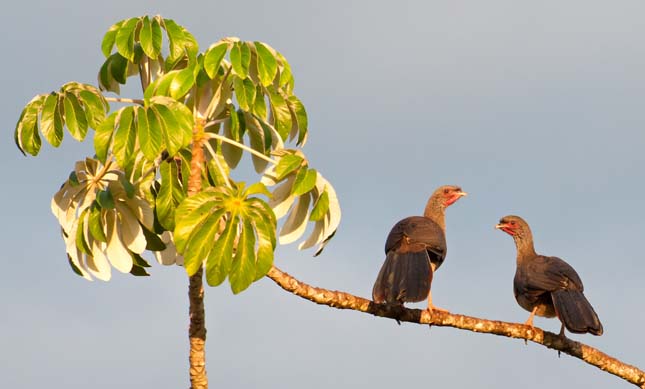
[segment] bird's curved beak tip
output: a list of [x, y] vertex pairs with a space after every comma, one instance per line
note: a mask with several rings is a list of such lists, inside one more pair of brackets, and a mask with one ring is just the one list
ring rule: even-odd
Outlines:
[[467, 196], [468, 194], [467, 192], [461, 191], [462, 192], [458, 192], [457, 194], [462, 197]]
[[501, 224], [496, 224], [495, 227], [495, 229], [502, 229], [504, 226], [504, 224], [503, 224], [499, 223]]

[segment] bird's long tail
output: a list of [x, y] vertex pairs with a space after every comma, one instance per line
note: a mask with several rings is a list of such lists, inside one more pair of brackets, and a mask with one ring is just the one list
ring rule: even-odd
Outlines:
[[568, 330], [573, 333], [589, 333], [600, 336], [603, 332], [603, 327], [595, 311], [582, 292], [575, 290], [559, 290], [552, 293], [552, 297], [557, 316], [558, 316]]
[[432, 279], [432, 270], [427, 252], [424, 250], [415, 252], [409, 251], [404, 253], [395, 251], [389, 252], [375, 282], [372, 295], [375, 302], [382, 303], [384, 302], [391, 303], [415, 302], [422, 301], [428, 297], [429, 292]]

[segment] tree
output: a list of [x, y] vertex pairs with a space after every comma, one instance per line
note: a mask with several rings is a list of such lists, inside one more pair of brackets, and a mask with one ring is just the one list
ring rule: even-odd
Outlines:
[[[100, 45], [106, 58], [98, 74], [99, 87], [70, 81], [53, 93], [37, 95], [24, 109], [16, 126], [15, 141], [21, 152], [36, 156], [42, 144], [41, 136], [54, 147], [61, 145], [65, 128], [74, 139], [82, 142], [93, 128], [95, 156], [79, 161], [52, 201], [52, 212], [58, 217], [71, 269], [83, 278], [109, 280], [112, 268], [137, 276], [146, 276], [149, 264], [142, 256], [147, 249], [163, 265], [183, 265], [189, 277], [190, 321], [190, 375], [193, 388], [207, 387], [204, 352], [205, 335], [202, 278], [215, 287], [228, 279], [233, 293], [240, 293], [271, 270], [277, 240], [285, 244], [301, 239], [309, 222], [315, 223], [311, 235], [298, 246], [303, 249], [318, 245], [318, 253], [333, 235], [341, 217], [339, 205], [333, 186], [309, 164], [300, 148], [286, 148], [285, 141], [303, 147], [307, 138], [307, 113], [294, 92], [294, 81], [287, 59], [263, 42], [243, 42], [236, 38], [223, 38], [200, 54], [196, 40], [187, 30], [170, 19], [144, 16], [123, 20], [111, 26]], [[238, 165], [245, 150], [251, 154], [253, 165], [261, 180], [250, 185], [234, 180], [232, 172]], [[118, 93], [131, 77], [138, 77], [143, 95], [136, 98], [107, 97], [108, 92]], [[278, 234], [276, 219], [286, 218]], [[121, 103], [123, 107], [111, 111], [110, 103]]]
[[[96, 155], [79, 162], [52, 201], [52, 209], [60, 224], [70, 265], [79, 276], [109, 280], [112, 268], [138, 276], [147, 276], [144, 252], [149, 250], [160, 263], [183, 265], [190, 279], [190, 372], [192, 388], [207, 387], [204, 353], [205, 334], [202, 277], [212, 286], [220, 285], [228, 278], [233, 293], [239, 293], [266, 275], [287, 291], [314, 302], [342, 309], [351, 309], [401, 321], [444, 326], [525, 339], [573, 355], [638, 385], [645, 385], [645, 373], [578, 342], [519, 324], [492, 321], [449, 313], [430, 312], [382, 305], [347, 293], [309, 286], [272, 266], [275, 243], [292, 243], [303, 235], [310, 220], [314, 225], [312, 234], [298, 246], [302, 249], [318, 245], [318, 253], [333, 235], [340, 219], [340, 209], [333, 187], [310, 165], [300, 148], [286, 148], [284, 142], [304, 146], [307, 136], [307, 116], [303, 105], [293, 93], [294, 81], [286, 58], [262, 42], [242, 42], [235, 38], [221, 39], [201, 54], [193, 35], [170, 19], [146, 16], [119, 21], [106, 34], [101, 47], [106, 59], [100, 69], [98, 87], [72, 82], [51, 93], [36, 96], [24, 109], [15, 130], [15, 142], [23, 153], [38, 155], [43, 138], [54, 147], [61, 145], [65, 127], [73, 138], [83, 142], [91, 128]], [[245, 151], [249, 153], [260, 180], [250, 185], [234, 180], [233, 173]], [[107, 92], [119, 93], [131, 76], [140, 80], [142, 95], [137, 98], [108, 97]], [[279, 218], [286, 218], [279, 233], [276, 226]], [[110, 102], [123, 106], [111, 112]]]

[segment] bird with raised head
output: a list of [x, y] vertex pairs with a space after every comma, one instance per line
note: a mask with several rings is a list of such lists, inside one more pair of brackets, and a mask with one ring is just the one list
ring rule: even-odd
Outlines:
[[400, 220], [391, 230], [386, 240], [385, 248], [386, 258], [374, 284], [372, 295], [374, 301], [378, 303], [399, 304], [406, 302], [418, 302], [428, 298], [428, 310], [445, 310], [435, 307], [432, 302], [431, 287], [434, 272], [440, 267], [446, 257], [447, 249], [445, 235], [445, 209], [467, 194], [459, 187], [448, 185], [438, 188], [430, 197], [425, 208], [423, 216], [413, 216]]
[[604, 331], [602, 325], [595, 311], [583, 293], [583, 284], [577, 272], [565, 261], [556, 257], [550, 257], [537, 254], [534, 248], [533, 237], [528, 223], [519, 216], [510, 215], [501, 218], [496, 227], [513, 237], [517, 250], [517, 266], [513, 286], [515, 298], [519, 305], [531, 313], [526, 323], [532, 327], [534, 315], [550, 318], [557, 316], [562, 323], [560, 335], [564, 337], [564, 328], [573, 333], [590, 333], [594, 335], [601, 335]]

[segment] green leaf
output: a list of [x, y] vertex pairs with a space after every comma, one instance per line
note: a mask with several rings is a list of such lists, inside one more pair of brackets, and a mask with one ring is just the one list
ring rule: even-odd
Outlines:
[[293, 88], [294, 81], [290, 66], [285, 57], [280, 54], [281, 53], [276, 52], [276, 57], [279, 61], [281, 66], [280, 71], [280, 75], [279, 84], [284, 87], [286, 92], [290, 94]]
[[100, 191], [97, 195], [96, 200], [100, 207], [104, 209], [114, 209], [115, 205], [113, 197], [109, 189], [107, 189]]
[[70, 133], [76, 140], [83, 141], [87, 133], [88, 127], [87, 119], [78, 99], [73, 93], [66, 92], [63, 100], [64, 108], [64, 112], [65, 122]]
[[142, 257], [138, 254], [136, 253], [132, 253], [133, 264], [136, 266], [144, 268], [148, 268], [151, 267], [149, 263]]
[[292, 195], [300, 196], [310, 191], [314, 188], [316, 182], [317, 174], [315, 169], [304, 168], [300, 169], [296, 175], [293, 187], [292, 188]]
[[122, 186], [126, 194], [127, 198], [131, 199], [134, 197], [135, 193], [135, 188], [133, 184], [129, 181], [125, 175], [119, 175], [118, 181]]
[[230, 174], [229, 167], [224, 158], [221, 154], [216, 154], [207, 163], [207, 167], [209, 179], [210, 183], [215, 187], [228, 185], [228, 178]]
[[153, 18], [151, 25], [152, 29], [152, 33], [153, 53], [155, 55], [150, 58], [156, 59], [161, 52], [162, 48], [162, 31], [161, 27], [157, 18]]
[[109, 73], [114, 80], [121, 84], [125, 84], [127, 79], [127, 67], [128, 63], [127, 59], [118, 53], [114, 53], [111, 57], [108, 58], [109, 64]]
[[221, 284], [229, 273], [233, 259], [233, 248], [238, 229], [238, 217], [231, 217], [227, 222], [224, 230], [215, 243], [206, 260], [206, 275], [207, 283], [211, 286], [216, 286]]
[[280, 181], [289, 174], [299, 168], [302, 164], [304, 160], [302, 157], [295, 155], [291, 154], [287, 154], [282, 157], [279, 161], [275, 168], [275, 172], [277, 181]]
[[254, 250], [255, 242], [255, 236], [253, 232], [253, 227], [250, 220], [246, 218], [243, 221], [243, 226], [236, 250], [235, 255], [229, 275], [229, 279], [233, 293], [237, 294], [246, 289], [255, 279], [255, 270], [256, 254]]
[[175, 229], [175, 211], [177, 207], [185, 197], [184, 189], [181, 181], [179, 178], [179, 172], [175, 160], [161, 162], [160, 166], [161, 184], [156, 200], [156, 210], [158, 221], [165, 230], [172, 231]]
[[134, 159], [135, 146], [136, 142], [136, 136], [137, 132], [134, 126], [134, 110], [132, 106], [122, 108], [117, 127], [114, 133], [113, 152], [119, 166], [125, 169], [131, 164]]
[[184, 257], [184, 265], [189, 276], [194, 275], [204, 260], [206, 260], [220, 227], [220, 222], [225, 210], [212, 207], [208, 213], [208, 217], [204, 218], [202, 224], [195, 225], [187, 244], [186, 248], [182, 253]]
[[198, 47], [195, 39], [190, 33], [181, 26], [177, 24], [171, 19], [163, 19], [163, 26], [165, 27], [170, 45], [170, 52], [165, 65], [167, 71], [174, 69], [181, 59], [188, 55], [189, 61], [194, 59], [198, 51]]
[[90, 208], [86, 208], [81, 214], [78, 219], [78, 223], [76, 232], [75, 241], [76, 247], [82, 252], [86, 254], [91, 255], [91, 249], [88, 244], [89, 243], [85, 240], [84, 233], [84, 229], [85, 217], [89, 209]]
[[[139, 38], [142, 48], [145, 54], [152, 59], [156, 59], [159, 53], [155, 44], [155, 38], [153, 28], [154, 18], [152, 22], [149, 17], [145, 16], [142, 20], [142, 23]], [[161, 37], [161, 32], [162, 31], [158, 30], [159, 36], [159, 40]], [[157, 29], [159, 26], [157, 23]]]
[[263, 93], [261, 87], [258, 86], [256, 90], [256, 95], [253, 108], [253, 113], [254, 113], [259, 116], [262, 120], [266, 120], [267, 116], [267, 112], [265, 98]]
[[161, 154], [162, 148], [162, 135], [160, 122], [155, 112], [151, 109], [145, 109], [141, 107], [137, 107], [137, 126], [140, 148], [146, 159], [153, 161]]
[[203, 191], [191, 197], [186, 197], [177, 208], [175, 215], [174, 241], [178, 252], [182, 253], [187, 247], [191, 235], [194, 231], [196, 227], [203, 223], [205, 219], [210, 216], [210, 212], [213, 208], [213, 203], [207, 201], [213, 194]]
[[170, 156], [174, 156], [183, 145], [183, 135], [175, 116], [171, 110], [166, 106], [162, 104], [155, 104], [150, 107], [155, 113], [160, 120], [162, 135], [167, 150]]
[[266, 87], [272, 84], [277, 72], [277, 61], [270, 48], [261, 42], [254, 42], [258, 57], [257, 63], [258, 69], [258, 73], [261, 84]]
[[[274, 141], [274, 135], [275, 131], [272, 130], [270, 125], [263, 120], [258, 120], [258, 124], [259, 124], [262, 131], [264, 142], [264, 148], [267, 152], [271, 150], [272, 145]], [[276, 134], [276, 137], [280, 138], [279, 134]], [[259, 173], [265, 169], [260, 169]]]
[[232, 48], [230, 54], [231, 64], [235, 73], [241, 78], [244, 79], [248, 77], [249, 68], [251, 59], [251, 51], [249, 47], [243, 42], [236, 42]]
[[67, 253], [68, 262], [74, 273], [75, 273], [78, 275], [83, 277], [84, 275], [78, 267], [74, 264], [72, 259], [70, 255], [68, 254]]
[[[143, 267], [139, 266], [133, 264], [132, 269], [131, 267], [130, 274], [131, 274], [135, 276], [148, 276], [150, 275]], [[136, 254], [132, 253], [133, 259]]]
[[45, 98], [45, 95], [39, 95], [32, 99], [23, 110], [16, 126], [14, 137], [16, 144], [23, 154], [26, 152], [34, 156], [38, 154], [41, 146], [41, 140], [38, 131], [38, 114], [41, 108]]
[[304, 105], [301, 102], [296, 96], [292, 95], [288, 99], [288, 103], [293, 110], [294, 114], [296, 118], [299, 130], [299, 134], [297, 144], [302, 146], [306, 142], [306, 138], [308, 127], [308, 121], [307, 116]]
[[161, 239], [158, 235], [153, 232], [148, 230], [145, 226], [141, 225], [142, 230], [146, 241], [146, 250], [153, 251], [161, 251], [165, 250], [167, 246]]
[[[221, 147], [222, 153], [227, 163], [231, 168], [235, 168], [241, 159], [242, 158], [243, 150], [236, 146], [222, 141]], [[224, 123], [224, 128], [223, 135], [230, 139], [234, 139], [234, 136], [232, 132], [232, 120], [229, 120]]]
[[[118, 94], [120, 90], [119, 82], [117, 81], [112, 73], [112, 64], [115, 57], [123, 58], [117, 52], [106, 59], [100, 69], [98, 77], [99, 85], [100, 89], [114, 92]], [[122, 69], [125, 70], [125, 68]]]
[[78, 96], [84, 108], [88, 123], [89, 126], [95, 129], [105, 120], [107, 105], [107, 104], [97, 92], [85, 90], [81, 90]]
[[154, 96], [169, 96], [169, 92], [170, 86], [176, 76], [179, 72], [178, 70], [174, 70], [167, 73], [159, 77], [152, 82], [148, 87], [144, 93], [144, 99], [150, 99]]
[[135, 30], [140, 20], [139, 18], [132, 18], [123, 22], [123, 23], [117, 31], [116, 34], [115, 41], [117, 49], [117, 52], [130, 61], [134, 61], [134, 46]]
[[72, 171], [69, 176], [68, 179], [69, 182], [72, 187], [76, 187], [81, 184], [80, 183], [76, 171]]
[[57, 147], [61, 144], [63, 137], [63, 119], [58, 105], [59, 99], [59, 95], [56, 93], [52, 93], [45, 98], [42, 108], [41, 117], [41, 131], [46, 139], [52, 146]]
[[229, 105], [230, 127], [230, 131], [232, 139], [239, 142], [242, 136], [240, 129], [240, 116], [235, 109], [234, 105]]
[[116, 118], [118, 114], [117, 112], [114, 112], [97, 127], [94, 139], [94, 147], [97, 157], [101, 162], [105, 163], [110, 145], [112, 140]]
[[317, 221], [322, 220], [329, 209], [329, 196], [327, 191], [325, 190], [320, 196], [317, 200], [311, 212], [309, 220], [312, 221]]
[[273, 195], [272, 194], [262, 182], [256, 182], [251, 185], [243, 192], [245, 197], [251, 196], [253, 195], [262, 194], [269, 198]]
[[273, 263], [276, 240], [275, 235], [275, 221], [271, 222], [271, 218], [265, 215], [258, 214], [254, 216], [253, 221], [257, 235], [258, 241], [257, 260], [254, 281], [258, 280], [265, 276]]
[[118, 22], [111, 26], [104, 36], [102, 41], [101, 48], [102, 52], [106, 58], [110, 56], [112, 49], [114, 45], [117, 33], [121, 26], [126, 20], [123, 20]]
[[92, 237], [96, 240], [102, 242], [107, 243], [107, 238], [103, 229], [103, 222], [101, 216], [101, 208], [94, 204], [91, 208], [89, 217], [88, 222], [89, 231]]
[[238, 102], [240, 108], [245, 111], [250, 111], [253, 106], [255, 101], [256, 91], [255, 86], [251, 80], [247, 78], [246, 79], [242, 79], [234, 75], [233, 80], [236, 98]]
[[212, 79], [217, 75], [220, 64], [225, 55], [228, 48], [228, 43], [220, 41], [209, 48], [204, 55], [204, 68], [209, 77]]
[[268, 87], [269, 94], [269, 98], [273, 114], [274, 126], [280, 135], [283, 141], [285, 142], [292, 128], [292, 119], [291, 112], [284, 98], [280, 94], [275, 91], [273, 87]]
[[169, 96], [177, 100], [178, 100], [182, 97], [188, 93], [195, 83], [194, 67], [187, 67], [178, 72], [171, 82], [169, 88]]

